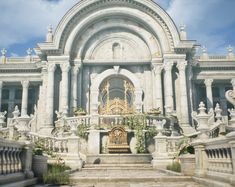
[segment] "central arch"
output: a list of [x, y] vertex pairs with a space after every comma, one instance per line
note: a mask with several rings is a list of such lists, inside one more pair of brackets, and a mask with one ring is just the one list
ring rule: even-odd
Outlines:
[[133, 103], [133, 107], [134, 107], [136, 112], [142, 112], [142, 91], [138, 78], [131, 72], [125, 69], [119, 69], [119, 66], [114, 66], [114, 68], [112, 69], [105, 70], [105, 71], [95, 77], [94, 81], [92, 83], [90, 91], [91, 91], [91, 99], [90, 108], [91, 108], [90, 112], [92, 115], [96, 115], [100, 112], [98, 110], [100, 103], [99, 98], [100, 92], [100, 88], [105, 81], [106, 80], [110, 77], [114, 78], [117, 77], [123, 77], [127, 80], [128, 80], [133, 84], [134, 90], [134, 94], [133, 99], [134, 97]]

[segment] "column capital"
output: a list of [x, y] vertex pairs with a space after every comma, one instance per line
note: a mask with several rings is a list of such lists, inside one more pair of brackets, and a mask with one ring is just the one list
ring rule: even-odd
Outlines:
[[231, 81], [232, 86], [235, 87], [235, 78], [232, 78]]
[[152, 67], [155, 74], [161, 74], [163, 67], [163, 65], [161, 64], [152, 64]]
[[165, 62], [163, 66], [166, 72], [167, 71], [171, 71], [172, 67], [174, 63], [171, 61], [169, 62]]
[[29, 86], [29, 81], [28, 80], [25, 80], [21, 81], [21, 83], [23, 88], [28, 88]]
[[82, 65], [80, 64], [76, 64], [73, 66], [73, 70], [74, 74], [78, 72]]
[[181, 61], [177, 63], [177, 67], [179, 71], [185, 71], [187, 65], [187, 61]]
[[56, 68], [56, 64], [54, 63], [50, 63], [48, 66], [48, 72], [54, 72]]
[[213, 83], [213, 79], [206, 79], [205, 78], [204, 83], [206, 86], [207, 87], [211, 87], [212, 83]]
[[67, 64], [64, 63], [62, 64], [60, 64], [61, 71], [64, 72], [69, 72], [70, 68], [71, 68], [70, 64], [65, 63]]

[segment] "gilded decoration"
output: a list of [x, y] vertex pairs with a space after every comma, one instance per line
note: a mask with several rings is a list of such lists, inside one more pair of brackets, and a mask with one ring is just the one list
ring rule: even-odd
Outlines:
[[123, 127], [119, 126], [114, 126], [109, 133], [109, 140], [107, 148], [108, 148], [109, 153], [128, 153], [129, 151], [129, 146], [127, 140], [127, 133]]
[[123, 96], [116, 97], [112, 97], [110, 96], [110, 92], [111, 88], [110, 81], [107, 81], [102, 85], [100, 91], [102, 93], [100, 94], [105, 96], [105, 98], [102, 102], [99, 108], [99, 110], [100, 114], [107, 115], [111, 115], [116, 114], [120, 115], [121, 114], [127, 114], [134, 113], [133, 98], [134, 100], [134, 87], [132, 83], [131, 83], [127, 80], [122, 80], [122, 84], [121, 87], [123, 88], [117, 88], [113, 89], [112, 94], [115, 95], [115, 92], [121, 92], [121, 95]]

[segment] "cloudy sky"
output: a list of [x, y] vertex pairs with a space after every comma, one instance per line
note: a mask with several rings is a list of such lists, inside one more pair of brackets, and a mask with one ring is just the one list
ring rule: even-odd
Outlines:
[[[38, 42], [44, 42], [47, 29], [47, 25], [52, 24], [55, 28], [59, 21], [69, 8], [71, 8], [78, 0], [0, 0], [0, 48], [6, 48], [8, 51], [7, 56], [25, 56], [27, 48], [34, 48]], [[167, 11], [176, 23], [176, 25], [185, 24], [189, 39], [196, 39], [202, 46], [206, 46], [210, 54], [226, 54], [226, 49], [229, 44], [235, 47], [235, 0], [154, 0]]]

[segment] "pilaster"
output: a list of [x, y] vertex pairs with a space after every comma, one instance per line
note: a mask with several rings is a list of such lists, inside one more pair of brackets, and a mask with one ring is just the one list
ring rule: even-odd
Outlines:
[[78, 107], [78, 74], [81, 66], [80, 64], [76, 64], [72, 69], [72, 96], [71, 105], [73, 110]]
[[186, 76], [185, 72], [187, 65], [187, 61], [183, 60], [178, 62], [177, 67], [179, 71], [179, 75], [180, 91], [180, 103], [181, 111], [180, 109], [181, 114], [181, 118], [180, 122], [182, 127], [184, 131], [184, 133], [191, 133], [195, 130], [190, 126], [189, 121], [189, 115], [188, 110], [189, 112], [188, 102], [187, 91]]
[[0, 81], [0, 112], [1, 112], [2, 98], [2, 91], [3, 85], [3, 81]]
[[163, 67], [162, 64], [154, 64], [153, 66], [154, 70], [153, 68], [154, 74], [154, 81], [152, 81], [156, 84], [154, 86], [155, 90], [155, 94], [156, 98], [154, 98], [155, 106], [153, 107], [157, 108], [159, 107], [161, 112], [163, 112], [163, 103], [162, 88], [162, 84], [161, 75]]
[[60, 67], [62, 71], [62, 83], [61, 92], [60, 107], [59, 111], [64, 111], [67, 115], [68, 111], [68, 98], [69, 94], [68, 96], [69, 84], [69, 72], [71, 67], [70, 64], [66, 63], [67, 64], [61, 64]]
[[164, 62], [165, 78], [164, 76], [165, 80], [164, 83], [166, 84], [165, 87], [165, 108], [168, 108], [171, 112], [174, 108], [173, 103], [173, 92], [172, 75], [172, 71], [173, 61], [167, 61], [169, 62]]
[[49, 128], [53, 128], [53, 122], [54, 106], [54, 74], [56, 67], [55, 63], [52, 63], [48, 65], [48, 71], [47, 88], [46, 108], [47, 116], [47, 120], [45, 125]]

